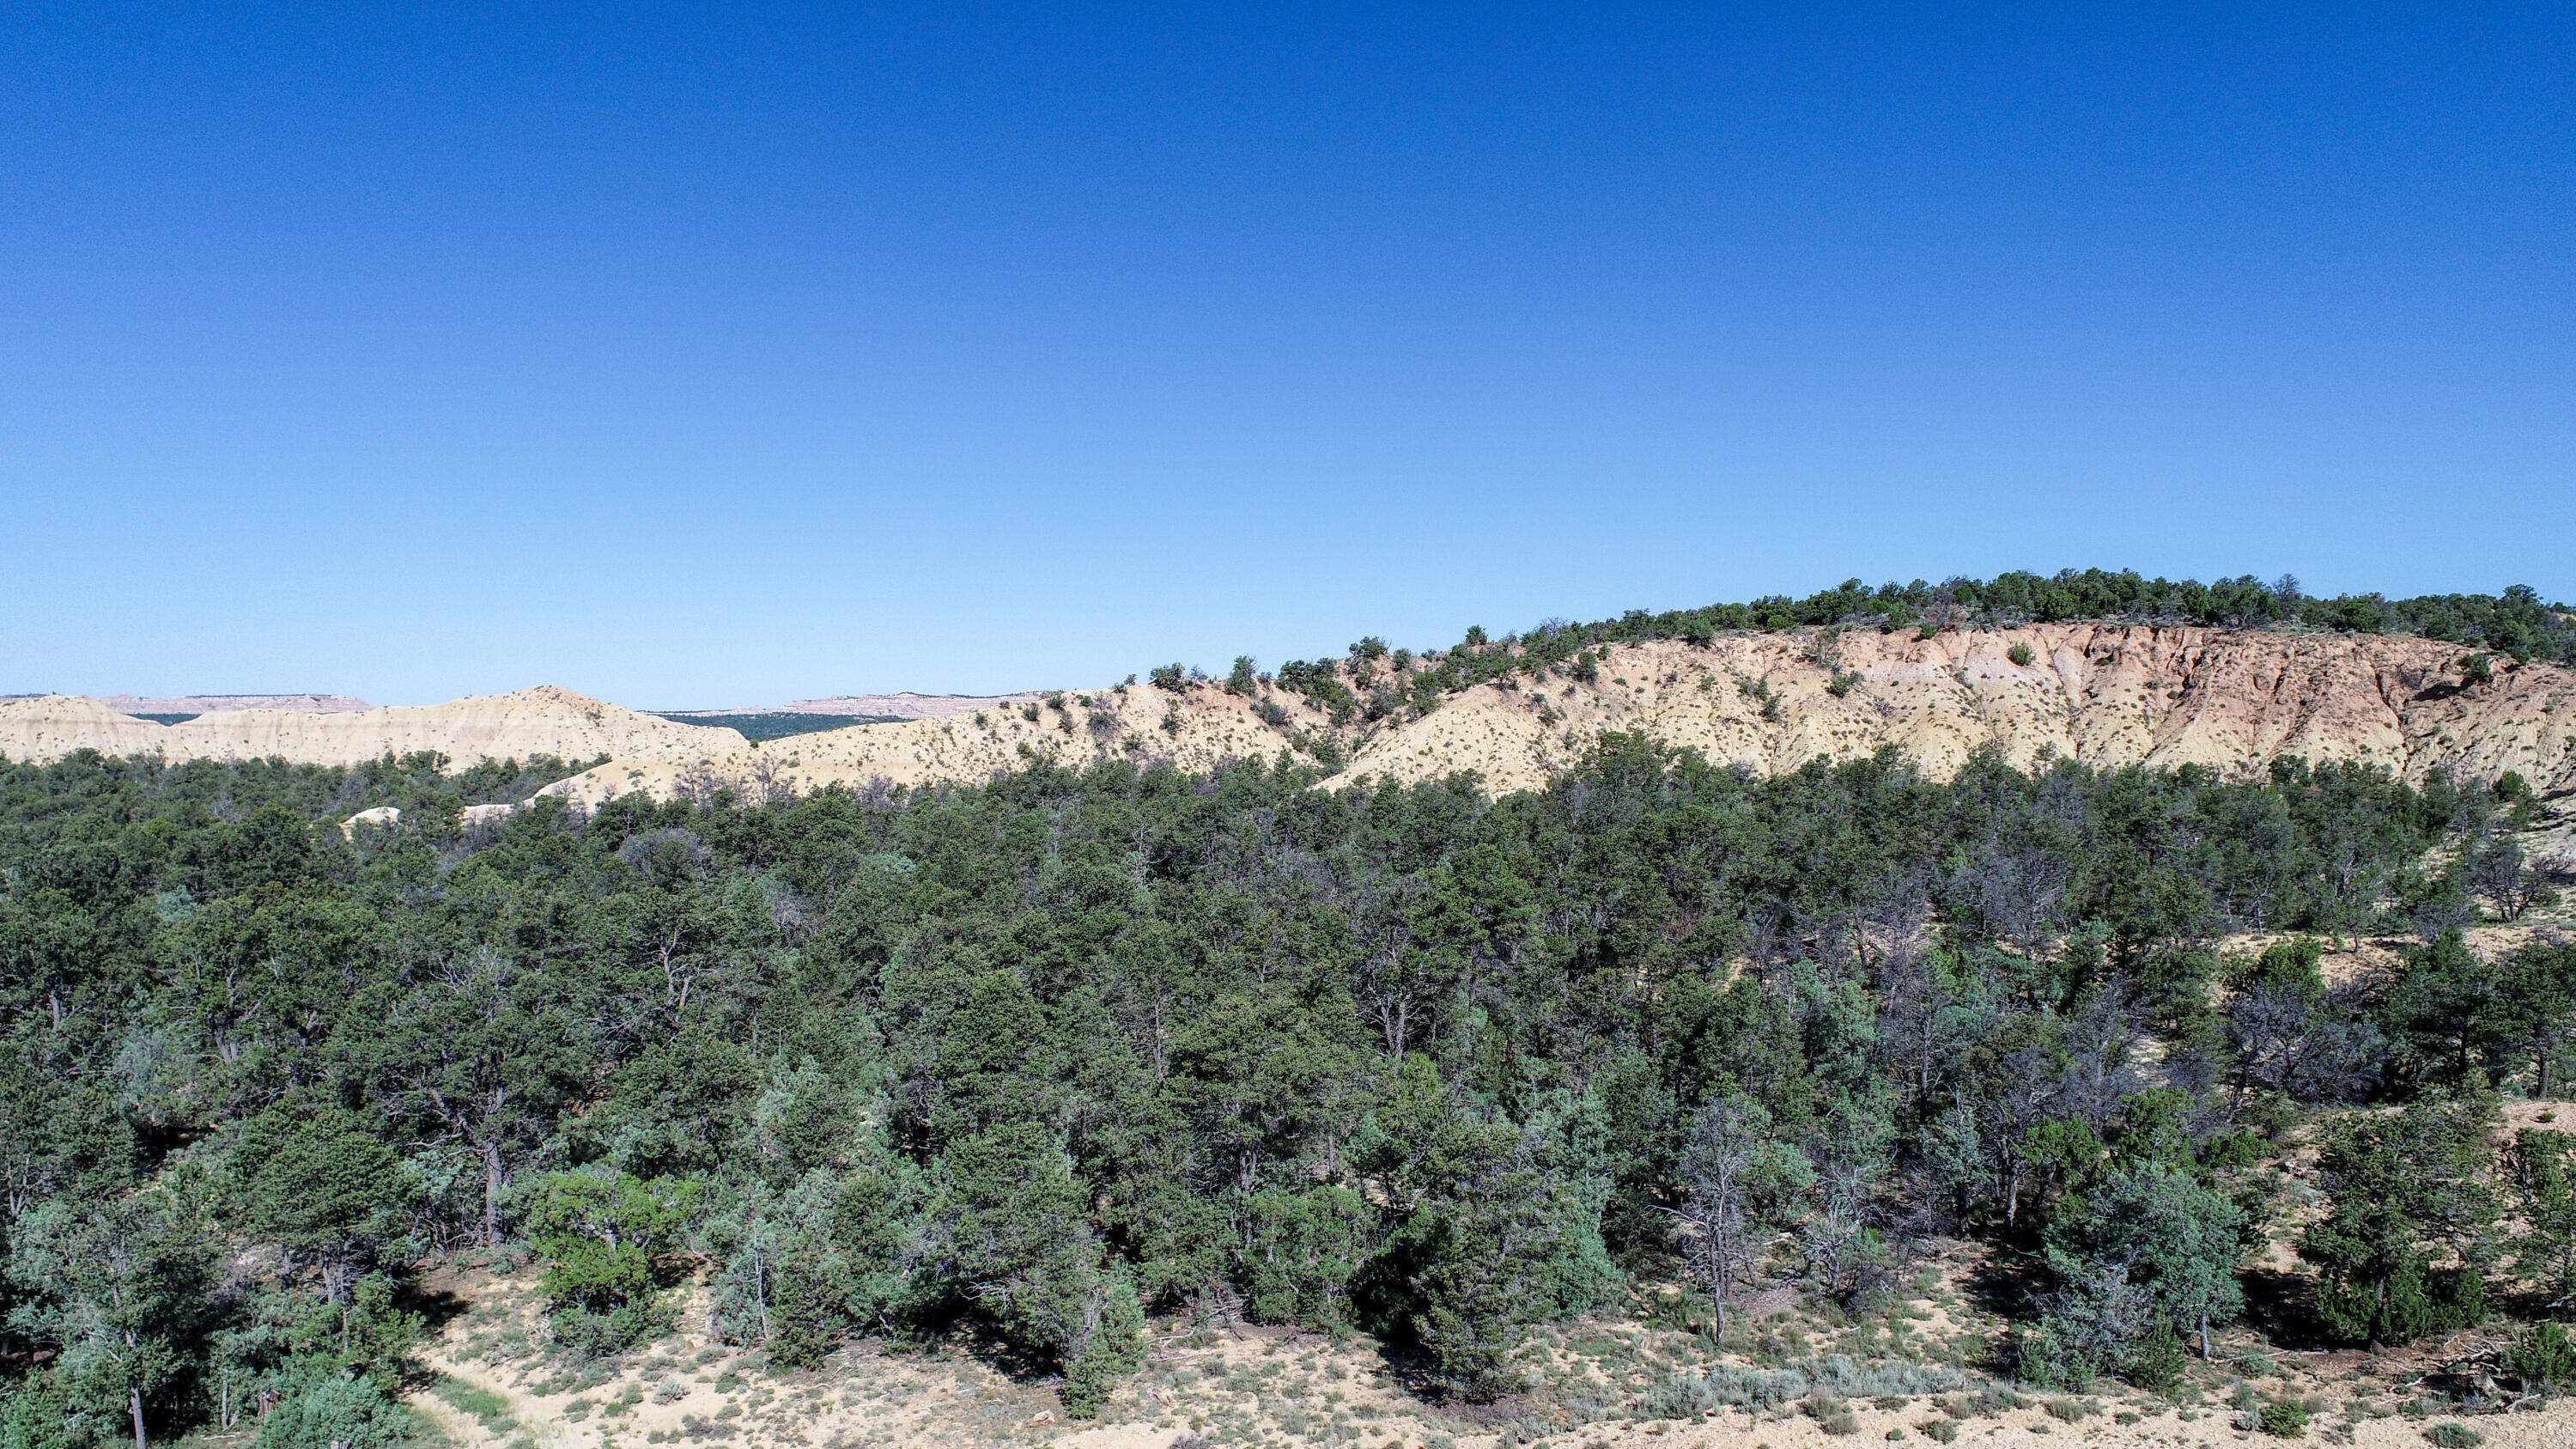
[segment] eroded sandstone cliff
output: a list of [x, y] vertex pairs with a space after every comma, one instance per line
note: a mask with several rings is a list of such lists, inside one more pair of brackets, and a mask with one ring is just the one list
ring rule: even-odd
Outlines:
[[2052, 756], [2107, 766], [2198, 764], [2229, 772], [2264, 769], [2279, 756], [2378, 763], [2418, 781], [2436, 769], [2483, 781], [2515, 769], [2543, 793], [2576, 791], [2576, 672], [2501, 660], [2486, 683], [2463, 681], [2458, 647], [2414, 638], [2100, 625], [2059, 625], [1919, 637], [1875, 632], [1740, 634], [1699, 645], [1670, 641], [1606, 648], [1590, 681], [1561, 673], [1464, 690], [1424, 717], [1335, 727], [1317, 706], [1282, 690], [1244, 698], [1204, 684], [1179, 693], [1129, 686], [952, 718], [852, 727], [730, 752], [638, 754], [550, 788], [585, 804], [633, 790], [781, 792], [879, 780], [896, 785], [978, 780], [1032, 757], [1075, 766], [1117, 756], [1200, 769], [1224, 759], [1336, 752], [1348, 762], [1336, 779], [1420, 780], [1474, 770], [1496, 791], [1540, 786], [1610, 731], [1634, 731], [1763, 773], [1792, 769], [1817, 756], [1846, 760], [1891, 745], [1943, 778], [1984, 746], [2025, 767]]
[[2499, 659], [2483, 682], [2465, 678], [2458, 646], [2405, 637], [2079, 624], [1937, 634], [1791, 631], [1607, 647], [1588, 679], [1560, 669], [1450, 694], [1430, 714], [1337, 724], [1303, 696], [1266, 687], [1247, 697], [1204, 683], [1177, 692], [1137, 685], [1007, 700], [967, 713], [798, 735], [755, 747], [733, 730], [686, 725], [550, 688], [422, 706], [330, 714], [238, 709], [167, 727], [120, 715], [95, 701], [59, 696], [0, 702], [0, 754], [47, 761], [75, 750], [339, 763], [432, 749], [458, 762], [540, 754], [611, 761], [549, 789], [585, 806], [628, 792], [778, 795], [825, 786], [978, 781], [1036, 759], [1077, 767], [1112, 757], [1200, 770], [1228, 759], [1292, 757], [1341, 762], [1335, 783], [1370, 777], [1412, 782], [1472, 770], [1497, 792], [1543, 785], [1610, 731], [1636, 732], [1765, 774], [1893, 747], [1943, 778], [1984, 747], [2022, 766], [2062, 757], [2102, 766], [2199, 764], [2226, 772], [2261, 770], [2283, 755], [2376, 763], [2419, 782], [2436, 769], [2483, 782], [2516, 770], [2546, 796], [2576, 793], [2576, 671]]

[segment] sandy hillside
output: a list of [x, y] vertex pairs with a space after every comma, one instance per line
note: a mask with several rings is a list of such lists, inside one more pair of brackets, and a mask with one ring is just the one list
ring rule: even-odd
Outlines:
[[[1675, 640], [1609, 648], [1590, 682], [1563, 673], [1466, 690], [1423, 718], [1333, 728], [1316, 708], [1283, 691], [1247, 700], [1206, 683], [1177, 694], [1142, 686], [1053, 696], [956, 716], [803, 735], [736, 752], [621, 761], [550, 789], [586, 804], [640, 789], [659, 795], [729, 783], [748, 795], [880, 779], [895, 785], [979, 780], [1031, 754], [1074, 766], [1113, 756], [1170, 760], [1186, 768], [1329, 743], [1350, 756], [1342, 781], [1365, 775], [1411, 782], [1474, 769], [1497, 791], [1540, 786], [1609, 731], [1637, 731], [1769, 774], [1821, 755], [1848, 760], [1893, 744], [1943, 778], [1989, 743], [2023, 766], [2050, 755], [2105, 765], [2199, 763], [2232, 772], [2265, 768], [2276, 755], [2382, 763], [2417, 781], [2438, 767], [2481, 781], [2515, 768], [2543, 792], [2576, 790], [2576, 673], [2551, 665], [2501, 666], [2486, 685], [2461, 686], [2457, 647], [2429, 640], [2195, 629], [2070, 625], [1950, 634], [1738, 634], [1699, 647]], [[1283, 712], [1278, 724], [1258, 716], [1263, 702]]]
[[14, 760], [51, 761], [85, 747], [120, 756], [167, 749], [168, 729], [156, 723], [123, 715], [97, 700], [80, 696], [46, 695], [0, 701], [0, 754]]
[[[1906, 1296], [1869, 1313], [1805, 1312], [1792, 1294], [1766, 1293], [1745, 1308], [1754, 1323], [1728, 1354], [1692, 1334], [1626, 1317], [1597, 1317], [1540, 1330], [1517, 1355], [1530, 1390], [1496, 1405], [1470, 1406], [1424, 1397], [1372, 1342], [1253, 1327], [1199, 1329], [1169, 1318], [1153, 1325], [1146, 1362], [1093, 1423], [1068, 1422], [1048, 1385], [1011, 1379], [960, 1345], [846, 1348], [815, 1370], [773, 1372], [760, 1354], [685, 1332], [611, 1361], [583, 1361], [549, 1351], [532, 1272], [498, 1280], [468, 1270], [437, 1284], [471, 1304], [428, 1356], [442, 1381], [414, 1399], [464, 1449], [533, 1443], [546, 1449], [616, 1449], [683, 1441], [752, 1449], [1050, 1445], [1065, 1449], [1205, 1449], [1208, 1445], [1382, 1449], [1807, 1449], [1898, 1441], [2025, 1447], [2076, 1442], [2102, 1449], [2233, 1449], [2234, 1444], [2287, 1442], [2239, 1427], [2240, 1416], [2291, 1399], [2310, 1406], [2308, 1441], [2367, 1449], [2426, 1449], [2431, 1425], [2468, 1424], [2493, 1449], [2538, 1449], [2576, 1443], [2576, 1401], [2507, 1413], [2464, 1414], [2415, 1383], [2443, 1349], [2438, 1342], [2386, 1357], [2277, 1349], [2240, 1330], [2169, 1399], [2106, 1383], [2088, 1395], [2019, 1395], [1973, 1368], [2002, 1323], [1979, 1304], [1983, 1255], [1963, 1244], [1926, 1264]], [[1688, 1390], [1710, 1368], [1756, 1359], [1809, 1364], [1839, 1358], [1858, 1368], [1860, 1387], [1753, 1408], [1718, 1403]], [[702, 1301], [692, 1301], [682, 1322], [702, 1324]]]
[[[2205, 764], [2229, 771], [2263, 767], [2277, 755], [2385, 764], [2418, 781], [2437, 766], [2479, 780], [2516, 768], [2543, 792], [2576, 788], [2576, 673], [2542, 664], [2499, 670], [2490, 684], [2462, 690], [2453, 667], [2458, 647], [2417, 639], [2074, 625], [1917, 637], [1854, 631], [1825, 646], [1813, 635], [1736, 635], [1700, 649], [1674, 640], [1611, 650], [1590, 687], [1559, 677], [1539, 687], [1472, 689], [1429, 716], [1362, 742], [1350, 771], [1408, 780], [1440, 775], [1456, 760], [1479, 760], [1496, 789], [1537, 785], [1608, 730], [1640, 731], [1769, 774], [1819, 755], [1850, 759], [1894, 743], [1936, 776], [1952, 774], [1973, 750], [1990, 743], [2025, 767], [2046, 754], [2108, 766]], [[2011, 661], [2015, 645], [2030, 650], [2028, 666]]]
[[159, 752], [169, 758], [283, 758], [297, 763], [350, 764], [383, 756], [436, 750], [458, 763], [546, 754], [572, 759], [611, 757], [650, 758], [665, 752], [724, 753], [744, 749], [744, 739], [734, 730], [679, 724], [549, 686], [431, 706], [393, 706], [354, 712], [321, 713], [270, 709], [224, 710], [169, 727], [116, 714], [99, 701], [59, 696], [0, 703], [0, 752], [14, 759], [53, 760], [84, 746], [117, 755]]

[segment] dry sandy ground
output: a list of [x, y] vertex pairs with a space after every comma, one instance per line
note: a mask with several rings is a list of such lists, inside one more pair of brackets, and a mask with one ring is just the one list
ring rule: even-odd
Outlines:
[[[2492, 961], [2529, 944], [2555, 944], [2576, 933], [2576, 892], [2564, 892], [2558, 904], [2533, 908], [2522, 918], [2512, 922], [2492, 921], [2465, 928], [2464, 937], [2471, 950], [2482, 959]], [[2356, 950], [2348, 939], [2316, 937], [2325, 946], [2318, 963], [2321, 976], [2331, 988], [2391, 977], [2403, 963], [2404, 953], [2420, 946], [2417, 937], [2364, 935]], [[2225, 937], [2216, 947], [2225, 958], [2253, 958], [2270, 945], [2298, 939], [2303, 933], [2239, 933]], [[2213, 992], [2224, 990], [2220, 983], [2213, 983]]]
[[[707, 1441], [732, 1449], [876, 1449], [880, 1446], [1056, 1445], [1063, 1449], [1182, 1449], [1218, 1445], [1382, 1449], [1667, 1449], [1810, 1449], [1905, 1440], [2001, 1446], [2080, 1444], [2107, 1449], [2222, 1449], [2271, 1437], [2239, 1428], [2234, 1403], [2300, 1398], [2317, 1411], [2308, 1437], [2338, 1446], [2421, 1449], [2429, 1424], [2463, 1422], [2498, 1449], [2576, 1445], [2576, 1400], [2514, 1413], [2464, 1416], [2423, 1398], [2413, 1382], [2427, 1353], [2391, 1359], [2271, 1351], [2241, 1332], [2221, 1348], [2234, 1362], [2194, 1368], [2195, 1383], [2171, 1401], [2135, 1393], [2010, 1397], [1974, 1375], [1957, 1391], [1854, 1401], [1839, 1434], [1795, 1404], [1762, 1413], [1731, 1408], [1693, 1419], [1649, 1417], [1642, 1400], [1655, 1383], [1711, 1362], [1704, 1340], [1629, 1320], [1592, 1320], [1540, 1335], [1521, 1358], [1536, 1380], [1525, 1398], [1477, 1408], [1443, 1405], [1408, 1392], [1399, 1372], [1368, 1343], [1274, 1330], [1199, 1330], [1159, 1323], [1146, 1365], [1094, 1424], [1069, 1423], [1046, 1385], [1014, 1381], [960, 1348], [846, 1350], [818, 1371], [770, 1373], [757, 1355], [681, 1334], [622, 1360], [587, 1366], [547, 1358], [530, 1277], [497, 1281], [469, 1272], [447, 1283], [474, 1306], [449, 1329], [430, 1361], [446, 1380], [417, 1401], [465, 1449], [616, 1449]], [[1791, 1308], [1762, 1320], [1744, 1346], [1781, 1358], [1829, 1354], [1938, 1360], [1971, 1354], [1998, 1325], [1966, 1289], [1979, 1264], [1963, 1249], [1917, 1278], [1914, 1297], [1872, 1316], [1815, 1318]]]

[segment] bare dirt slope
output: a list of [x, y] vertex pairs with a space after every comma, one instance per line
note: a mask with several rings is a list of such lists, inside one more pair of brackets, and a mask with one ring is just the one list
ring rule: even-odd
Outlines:
[[[1408, 780], [1441, 773], [1444, 759], [1479, 759], [1496, 789], [1539, 784], [1608, 730], [1639, 731], [1766, 774], [1793, 768], [1818, 755], [1851, 759], [1892, 743], [1935, 775], [1949, 776], [1978, 748], [1992, 745], [2022, 767], [2049, 755], [2108, 766], [2201, 764], [2227, 771], [2263, 768], [2278, 755], [2384, 764], [2417, 781], [2437, 767], [2480, 780], [2517, 768], [2542, 791], [2576, 788], [2576, 673], [2542, 664], [2498, 671], [2486, 685], [2461, 688], [2455, 646], [2417, 639], [2070, 625], [1918, 638], [1862, 632], [1839, 636], [1738, 635], [1702, 648], [1668, 641], [1612, 650], [1591, 687], [1556, 678], [1535, 689], [1476, 688], [1426, 718], [1363, 742], [1350, 770]], [[2027, 648], [2029, 664], [2013, 662], [2014, 647]]]
[[[1342, 782], [1368, 776], [1412, 782], [1472, 769], [1497, 791], [1540, 786], [1611, 731], [1638, 731], [1765, 774], [1792, 769], [1819, 755], [1848, 760], [1893, 744], [1935, 776], [1950, 776], [1978, 749], [1992, 745], [2018, 766], [2052, 756], [2108, 766], [2201, 764], [2230, 772], [2264, 769], [2277, 755], [2383, 764], [2418, 782], [2436, 768], [2479, 781], [2517, 769], [2542, 793], [2576, 791], [2576, 671], [2503, 661], [2485, 684], [2463, 683], [2457, 646], [2422, 639], [2063, 624], [1920, 638], [1871, 632], [1732, 635], [1702, 646], [1670, 641], [1607, 648], [1589, 682], [1562, 673], [1466, 690], [1423, 718], [1335, 727], [1301, 697], [1277, 691], [1246, 699], [1204, 684], [1179, 693], [1132, 687], [996, 707], [970, 715], [820, 732], [733, 753], [623, 760], [550, 789], [585, 804], [642, 788], [658, 795], [728, 782], [749, 793], [881, 780], [896, 785], [978, 780], [1032, 756], [1077, 766], [1105, 758], [1166, 759], [1185, 768], [1327, 744], [1349, 756]], [[1281, 712], [1274, 722], [1257, 713], [1265, 700]]]
[[248, 708], [209, 714], [170, 727], [117, 714], [98, 701], [62, 695], [0, 703], [0, 753], [15, 759], [50, 761], [83, 747], [119, 755], [158, 752], [169, 758], [280, 758], [299, 763], [347, 765], [387, 755], [436, 750], [458, 763], [549, 754], [573, 760], [601, 756], [647, 758], [663, 753], [726, 754], [747, 748], [736, 731], [675, 723], [545, 685], [499, 696], [472, 697], [434, 706], [395, 706], [345, 713]]
[[167, 749], [168, 729], [156, 723], [123, 715], [97, 700], [79, 696], [45, 695], [0, 701], [0, 754], [15, 760], [51, 761], [85, 747], [120, 756]]

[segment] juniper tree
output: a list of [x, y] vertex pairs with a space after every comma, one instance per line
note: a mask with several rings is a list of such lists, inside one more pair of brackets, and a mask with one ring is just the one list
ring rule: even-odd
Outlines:
[[2334, 1120], [2323, 1128], [2317, 1180], [2330, 1199], [2327, 1214], [2301, 1232], [2297, 1252], [2320, 1271], [2315, 1311], [2333, 1336], [2379, 1349], [2474, 1321], [2485, 1312], [2484, 1274], [2491, 1260], [2498, 1214], [2486, 1136], [2498, 1116], [2492, 1096], [2473, 1093], [2459, 1097], [2420, 1100], [2394, 1116], [2355, 1111]]
[[2082, 1281], [2115, 1269], [2121, 1282], [2142, 1287], [2160, 1319], [2197, 1338], [2202, 1357], [2212, 1357], [2212, 1327], [2232, 1321], [2243, 1309], [2243, 1294], [2235, 1272], [2245, 1218], [2240, 1208], [2195, 1179], [2188, 1167], [2167, 1162], [2139, 1161], [2115, 1166], [2087, 1186], [2053, 1216], [2043, 1236], [2045, 1260], [2061, 1280]]
[[249, 1229], [317, 1267], [324, 1301], [345, 1304], [352, 1286], [385, 1248], [407, 1235], [409, 1210], [419, 1197], [416, 1185], [405, 1176], [394, 1153], [349, 1113], [329, 1107], [305, 1115], [273, 1110], [248, 1124], [233, 1153], [233, 1167], [241, 1182]]
[[2518, 1133], [2503, 1161], [2517, 1211], [2527, 1231], [2513, 1242], [2515, 1272], [2542, 1286], [2554, 1311], [2576, 1303], [2576, 1136], [2528, 1128]]

